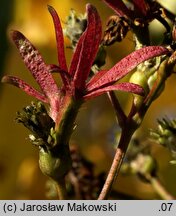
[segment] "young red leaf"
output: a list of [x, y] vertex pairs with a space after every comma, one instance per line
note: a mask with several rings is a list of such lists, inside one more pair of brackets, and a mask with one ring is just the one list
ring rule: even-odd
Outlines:
[[70, 66], [69, 71], [69, 73], [73, 78], [76, 71], [77, 66], [79, 62], [81, 50], [82, 50], [82, 44], [84, 40], [85, 36], [85, 33], [87, 32], [84, 32], [79, 39], [78, 44], [77, 42], [76, 48], [73, 55]]
[[61, 25], [59, 17], [57, 13], [53, 7], [49, 5], [48, 6], [48, 10], [50, 13], [53, 19], [54, 27], [55, 25], [55, 30], [57, 46], [58, 56], [58, 60], [60, 68], [66, 71], [68, 71], [66, 61], [64, 49], [64, 39]]
[[[58, 61], [59, 65], [61, 69], [67, 72], [68, 70], [66, 62], [65, 54], [64, 49], [64, 39], [61, 25], [59, 17], [57, 13], [54, 8], [48, 5], [48, 9], [53, 19], [53, 21], [55, 28], [56, 39], [57, 45]], [[63, 72], [61, 75], [61, 79], [62, 78], [64, 84], [67, 88], [68, 85], [68, 81], [69, 82], [67, 78]]]
[[79, 56], [79, 60], [73, 81], [74, 81], [74, 86], [76, 86], [76, 88], [80, 90], [84, 89], [86, 80], [90, 72], [91, 67], [98, 51], [98, 49], [101, 39], [102, 28], [101, 25], [101, 21], [97, 11], [96, 8], [89, 4], [87, 6], [87, 13], [88, 17], [87, 26], [84, 38], [82, 44], [81, 51]]
[[45, 103], [48, 103], [48, 101], [47, 97], [33, 88], [24, 81], [16, 77], [12, 76], [4, 76], [1, 81], [4, 83], [8, 83], [13, 85], [21, 89], [29, 95], [32, 96]]
[[[122, 78], [126, 75], [137, 66], [144, 61], [157, 56], [166, 54], [170, 51], [169, 50], [161, 46], [148, 46], [135, 51], [130, 54], [117, 63], [117, 64], [108, 71], [101, 76], [97, 81], [87, 86], [87, 90], [89, 91], [111, 85], [117, 81]], [[99, 76], [97, 75], [96, 75], [94, 76]]]
[[120, 83], [110, 86], [99, 89], [96, 90], [89, 93], [89, 91], [84, 97], [85, 100], [90, 99], [98, 96], [109, 91], [113, 91], [115, 90], [129, 92], [143, 96], [144, 96], [144, 91], [142, 87], [136, 84], [130, 83]]
[[133, 16], [131, 12], [123, 2], [122, 0], [103, 0], [108, 6], [114, 10], [117, 14], [118, 15], [121, 17], [125, 17], [128, 16], [126, 17], [131, 18]]

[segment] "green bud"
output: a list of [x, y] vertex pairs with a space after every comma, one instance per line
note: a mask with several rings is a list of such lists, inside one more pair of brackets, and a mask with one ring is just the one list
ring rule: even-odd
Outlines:
[[164, 119], [158, 120], [158, 126], [157, 130], [151, 130], [150, 133], [151, 137], [158, 143], [167, 148], [171, 153], [174, 160], [170, 163], [174, 163], [174, 162], [176, 158], [176, 125], [176, 121], [175, 119], [171, 120], [167, 118], [162, 118]]
[[[39, 165], [42, 172], [44, 174], [47, 176], [51, 177], [53, 180], [57, 181], [63, 178], [67, 174], [71, 167], [71, 160], [68, 146], [63, 146], [59, 149], [50, 150], [52, 151], [42, 148], [40, 149], [39, 154]], [[55, 152], [57, 152], [57, 156], [56, 154]]]
[[[138, 71], [134, 72], [129, 81], [129, 82], [140, 85], [144, 90], [147, 94], [149, 91], [149, 86], [148, 88], [147, 78], [144, 72], [140, 70], [136, 70]], [[140, 108], [141, 104], [142, 105], [144, 98], [144, 97], [134, 94], [133, 93], [134, 97], [134, 103], [136, 107], [136, 108]]]
[[148, 87], [147, 78], [144, 72], [139, 70], [135, 71], [137, 72], [134, 72], [130, 79], [130, 82], [133, 83], [140, 85], [145, 91], [148, 91]]
[[159, 140], [157, 142], [164, 146], [166, 142], [167, 141], [165, 137], [161, 137], [157, 139]]

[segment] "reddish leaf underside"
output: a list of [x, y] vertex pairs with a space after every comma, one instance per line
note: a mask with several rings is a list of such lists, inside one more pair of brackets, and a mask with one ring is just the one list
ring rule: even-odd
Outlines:
[[[96, 8], [89, 4], [87, 4], [87, 13], [88, 17], [87, 26], [83, 40], [81, 37], [82, 42], [81, 51], [79, 55], [79, 59], [76, 70], [73, 80], [74, 81], [74, 85], [77, 89], [82, 90], [84, 89], [86, 80], [90, 72], [91, 67], [96, 56], [101, 39], [102, 28], [101, 25], [101, 21], [97, 11]], [[78, 52], [75, 53], [78, 54]], [[78, 59], [77, 56], [76, 59]]]
[[144, 91], [142, 87], [138, 85], [131, 83], [120, 83], [110, 86], [99, 89], [96, 90], [89, 93], [88, 91], [87, 93], [84, 97], [85, 100], [90, 99], [98, 96], [109, 91], [114, 91], [114, 90], [129, 92], [134, 93], [139, 95], [144, 96]]
[[141, 63], [151, 58], [162, 55], [166, 54], [170, 51], [169, 50], [161, 46], [148, 46], [135, 51], [130, 54], [117, 63], [117, 64], [101, 76], [97, 75], [94, 76], [99, 76], [98, 79], [94, 78], [97, 81], [88, 83], [87, 88], [88, 91], [90, 91], [107, 86], [111, 85], [122, 78], [126, 75], [137, 66]]
[[45, 103], [48, 103], [48, 100], [45, 95], [44, 95], [36, 90], [24, 81], [18, 78], [19, 77], [9, 76], [5, 76], [2, 78], [2, 82], [11, 84], [21, 89], [29, 95], [32, 96]]
[[48, 99], [52, 99], [53, 96], [59, 92], [59, 90], [51, 74], [48, 70], [48, 67], [44, 62], [41, 55], [40, 54], [36, 49], [25, 36], [21, 33], [17, 31], [13, 31], [12, 34], [12, 38], [16, 45], [25, 64], [39, 85], [42, 91], [48, 98]]

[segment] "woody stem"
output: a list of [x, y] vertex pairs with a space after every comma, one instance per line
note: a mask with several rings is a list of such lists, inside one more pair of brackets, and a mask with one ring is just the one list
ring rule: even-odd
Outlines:
[[[120, 169], [122, 163], [130, 141], [133, 134], [137, 128], [136, 128], [134, 124], [130, 127], [129, 125], [133, 122], [131, 121], [126, 124], [127, 126], [122, 131], [118, 147], [117, 147], [115, 155], [110, 169], [104, 185], [98, 199], [101, 200], [107, 199], [110, 192], [113, 184], [115, 181], [117, 176], [118, 176]], [[128, 125], [131, 129], [129, 131], [128, 127]]]

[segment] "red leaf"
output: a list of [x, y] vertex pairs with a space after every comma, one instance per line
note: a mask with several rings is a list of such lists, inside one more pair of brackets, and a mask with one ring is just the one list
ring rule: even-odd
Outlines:
[[79, 39], [78, 43], [77, 43], [75, 51], [72, 58], [70, 66], [69, 73], [73, 78], [74, 76], [74, 75], [76, 71], [77, 66], [79, 62], [81, 50], [82, 50], [82, 44], [84, 40], [85, 36], [85, 33], [87, 32], [84, 32]]
[[137, 66], [141, 63], [151, 58], [162, 55], [166, 54], [170, 51], [169, 50], [161, 46], [148, 46], [135, 51], [130, 54], [117, 63], [117, 64], [105, 73], [103, 74], [101, 78], [100, 78], [95, 82], [90, 85], [90, 83], [87, 87], [88, 92], [89, 91], [111, 85], [122, 78], [126, 75]]
[[59, 17], [57, 13], [53, 7], [48, 5], [48, 9], [53, 19], [53, 21], [55, 28], [56, 39], [57, 45], [58, 55], [58, 59], [59, 65], [63, 70], [68, 71], [66, 61], [64, 49], [64, 39], [61, 25]]
[[[97, 11], [96, 8], [89, 4], [87, 6], [87, 11], [88, 19], [87, 26], [83, 40], [81, 48], [81, 51], [79, 55], [79, 59], [76, 71], [73, 79], [75, 87], [80, 90], [84, 89], [86, 80], [90, 72], [91, 67], [96, 56], [101, 39], [102, 28], [101, 25], [101, 21]], [[78, 55], [78, 53], [76, 50], [76, 54]]]
[[122, 0], [103, 0], [105, 3], [117, 13], [117, 15], [125, 17], [127, 16], [128, 18], [132, 18], [132, 16], [133, 16], [131, 12], [123, 2]]
[[116, 90], [121, 91], [129, 92], [134, 93], [139, 95], [144, 96], [144, 91], [142, 87], [136, 84], [130, 83], [118, 83], [118, 84], [106, 87], [99, 89], [96, 90], [89, 93], [89, 91], [84, 97], [84, 99], [88, 100], [89, 99], [96, 97], [102, 94], [107, 92]]
[[[67, 72], [68, 70], [66, 62], [65, 54], [64, 49], [64, 39], [61, 25], [59, 17], [57, 13], [54, 8], [48, 5], [48, 9], [53, 19], [53, 21], [55, 28], [56, 40], [57, 44], [58, 60], [59, 65], [61, 69]], [[67, 77], [63, 74], [61, 74], [61, 77], [65, 86], [68, 86], [68, 81]]]
[[50, 99], [56, 94], [58, 94], [59, 90], [51, 74], [48, 70], [48, 67], [44, 62], [41, 55], [40, 54], [36, 49], [25, 36], [21, 33], [17, 31], [14, 31], [12, 34], [12, 38], [16, 45], [25, 64], [32, 74], [35, 79], [39, 85], [44, 94]]
[[101, 70], [103, 71], [98, 71], [90, 80], [87, 84], [88, 89], [90, 87], [91, 89], [91, 86], [95, 83], [100, 79], [101, 79], [102, 76], [106, 73], [107, 73], [107, 70]]
[[147, 14], [149, 9], [149, 5], [144, 1], [146, 0], [133, 0], [133, 2], [135, 9], [141, 16], [145, 17]]
[[2, 82], [11, 84], [21, 89], [29, 95], [34, 97], [39, 100], [45, 103], [48, 103], [48, 100], [46, 96], [39, 92], [29, 85], [24, 81], [16, 77], [12, 76], [5, 76], [2, 78]]

